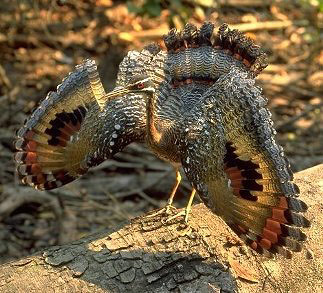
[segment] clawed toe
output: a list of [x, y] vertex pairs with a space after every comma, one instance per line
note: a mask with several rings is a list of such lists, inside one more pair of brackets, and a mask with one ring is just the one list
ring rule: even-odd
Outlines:
[[147, 215], [148, 218], [154, 217], [158, 215], [164, 214], [168, 215], [172, 213], [172, 210], [177, 210], [176, 207], [175, 207], [171, 205], [166, 205], [165, 207], [151, 214]]
[[185, 219], [186, 218], [186, 214], [185, 210], [180, 212], [172, 216], [167, 218], [165, 221], [165, 223], [167, 223], [174, 219], [175, 219], [181, 216], [185, 215]]
[[184, 219], [184, 220], [187, 225], [189, 218], [190, 209], [186, 209], [184, 210], [183, 210], [178, 213], [177, 213], [174, 215], [166, 219], [165, 223], [167, 223], [174, 219], [179, 218], [177, 217], [185, 216]]
[[177, 210], [177, 208], [170, 204], [169, 204], [163, 209], [165, 209], [165, 213], [168, 215], [172, 213], [172, 209], [173, 211], [176, 210]]
[[[175, 219], [181, 216], [185, 216], [184, 220], [187, 225], [189, 217], [189, 216], [191, 209], [191, 207], [196, 191], [197, 190], [193, 189], [190, 196], [186, 209], [172, 215], [174, 210], [175, 211], [178, 209], [172, 205], [174, 194], [173, 192], [172, 195], [171, 195], [166, 206], [163, 208], [149, 215], [147, 215], [148, 218], [157, 216], [162, 214], [171, 215], [171, 216], [162, 222], [167, 223], [174, 219]], [[174, 190], [176, 191], [177, 186]], [[177, 173], [179, 174], [178, 170]]]

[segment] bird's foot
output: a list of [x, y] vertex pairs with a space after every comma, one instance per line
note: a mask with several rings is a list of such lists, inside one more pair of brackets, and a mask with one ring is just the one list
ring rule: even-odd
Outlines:
[[170, 217], [165, 220], [165, 223], [167, 223], [173, 220], [174, 219], [175, 219], [184, 215], [185, 215], [185, 211], [186, 210], [182, 211], [178, 213], [177, 213], [174, 215]]
[[166, 223], [176, 218], [185, 215], [184, 220], [187, 225], [189, 217], [189, 216], [191, 209], [192, 204], [196, 191], [194, 188], [193, 189], [190, 196], [189, 200], [185, 209], [178, 213], [170, 217], [165, 221]]
[[147, 218], [154, 217], [158, 215], [164, 214], [168, 215], [172, 213], [171, 211], [173, 210], [177, 210], [178, 209], [170, 204], [167, 204], [165, 207], [151, 214], [147, 215]]
[[164, 209], [165, 209], [165, 212], [167, 215], [172, 214], [172, 209], [173, 211], [178, 209], [171, 204], [167, 204]]
[[184, 219], [184, 220], [187, 225], [189, 217], [190, 209], [185, 208], [187, 209], [180, 211], [182, 212], [177, 213], [174, 215], [168, 218], [167, 218], [165, 222], [167, 223], [174, 219], [179, 218], [177, 217], [185, 216]]

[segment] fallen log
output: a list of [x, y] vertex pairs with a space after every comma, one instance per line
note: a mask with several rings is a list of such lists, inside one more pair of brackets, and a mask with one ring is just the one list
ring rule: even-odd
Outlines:
[[34, 255], [0, 266], [0, 292], [154, 292], [322, 292], [323, 285], [323, 245], [322, 241], [323, 203], [323, 164], [295, 174], [296, 182], [301, 190], [301, 197], [309, 206], [307, 216], [313, 225], [306, 231], [308, 239], [302, 252], [294, 254], [293, 259], [287, 260], [280, 256], [270, 259], [259, 255], [243, 245], [224, 222], [213, 214], [202, 204], [194, 206], [189, 222], [189, 227], [182, 223], [182, 218], [178, 218], [166, 223], [166, 217], [162, 215], [153, 216], [145, 215], [108, 230], [103, 231], [66, 245], [51, 247]]

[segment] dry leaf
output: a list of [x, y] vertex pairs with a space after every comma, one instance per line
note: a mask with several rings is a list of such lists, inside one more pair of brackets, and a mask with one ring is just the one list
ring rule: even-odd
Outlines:
[[229, 258], [229, 263], [231, 267], [234, 271], [238, 277], [251, 282], [257, 283], [259, 282], [258, 278], [258, 274], [253, 270], [251, 270], [245, 265], [240, 264], [237, 260], [235, 260], [230, 257]]

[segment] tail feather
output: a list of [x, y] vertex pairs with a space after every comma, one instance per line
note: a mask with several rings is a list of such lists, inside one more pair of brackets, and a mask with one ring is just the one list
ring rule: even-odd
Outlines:
[[255, 76], [261, 72], [268, 64], [266, 54], [250, 39], [237, 30], [230, 30], [227, 24], [221, 25], [217, 33], [214, 33], [214, 26], [211, 22], [206, 22], [200, 27], [199, 31], [193, 24], [186, 24], [182, 31], [178, 32], [174, 29], [170, 30], [168, 34], [164, 36], [164, 42], [168, 52], [172, 54], [181, 51], [189, 49], [187, 48], [207, 47], [211, 47], [216, 50], [220, 50], [224, 52], [229, 56], [237, 60], [249, 70], [252, 76]]

